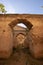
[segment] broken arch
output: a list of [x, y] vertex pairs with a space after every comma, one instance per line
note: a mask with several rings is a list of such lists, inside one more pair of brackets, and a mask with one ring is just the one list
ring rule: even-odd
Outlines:
[[[14, 27], [18, 25], [16, 24], [23, 23], [28, 29], [26, 30], [30, 30], [31, 29], [33, 25], [26, 19], [17, 19], [13, 21], [9, 24], [12, 29], [13, 29], [14, 37], [14, 47], [17, 47], [19, 44], [21, 44], [19, 45], [24, 44], [25, 38], [26, 40], [27, 32], [25, 30], [24, 32], [19, 30], [17, 33], [17, 29], [14, 33]], [[18, 27], [17, 26], [17, 28], [18, 28]], [[21, 40], [22, 40], [22, 41], [21, 42]]]
[[31, 29], [33, 25], [26, 19], [17, 19], [13, 21], [8, 25], [13, 29], [14, 26], [19, 23], [24, 23], [22, 24], [26, 25], [29, 30]]

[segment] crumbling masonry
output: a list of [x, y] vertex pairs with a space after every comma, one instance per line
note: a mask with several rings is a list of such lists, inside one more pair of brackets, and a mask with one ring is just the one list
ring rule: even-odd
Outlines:
[[[22, 23], [26, 25], [28, 29], [28, 33], [26, 35], [26, 39], [24, 40], [24, 44], [23, 42], [25, 48], [27, 48], [28, 47], [32, 56], [35, 58], [43, 58], [43, 15], [39, 15], [25, 14], [0, 14], [0, 58], [7, 58], [11, 55], [13, 47], [15, 47], [16, 42], [13, 42], [18, 40], [15, 39], [14, 41], [15, 35], [13, 37], [14, 32], [13, 31], [14, 26], [19, 23]], [[21, 33], [21, 32], [20, 31], [20, 33]]]

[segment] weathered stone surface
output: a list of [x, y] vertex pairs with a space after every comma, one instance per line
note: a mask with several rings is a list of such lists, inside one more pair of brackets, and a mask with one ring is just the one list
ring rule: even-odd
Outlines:
[[11, 32], [10, 26], [7, 25], [7, 23], [1, 22], [0, 23], [0, 58], [8, 58], [11, 54], [13, 46], [13, 39], [12, 30]]
[[[27, 39], [26, 42], [24, 42], [24, 44], [26, 47], [29, 47], [31, 53], [36, 58], [40, 58], [43, 57], [43, 15], [21, 14], [20, 15], [19, 14], [12, 14], [12, 15], [11, 14], [0, 15], [0, 26], [2, 22], [4, 24], [5, 23], [4, 27], [7, 24], [9, 24], [11, 26], [12, 29], [17, 23], [24, 23], [28, 28], [32, 30], [29, 31], [29, 34]], [[8, 46], [5, 44], [5, 46], [6, 48], [5, 48], [7, 50], [7, 47], [8, 47], [8, 49], [11, 47], [12, 48], [12, 45], [10, 46], [10, 44], [8, 43]], [[2, 35], [3, 38], [5, 36], [6, 37], [5, 35]], [[31, 28], [30, 26], [32, 26], [33, 25], [32, 29]], [[0, 36], [1, 36], [1, 34], [2, 32], [0, 32]], [[16, 37], [15, 40], [13, 39], [14, 41], [16, 41]], [[11, 42], [11, 38], [9, 42]], [[4, 44], [2, 48], [4, 48]], [[7, 34], [7, 31], [6, 31], [6, 34]], [[1, 37], [0, 37], [0, 40], [1, 40]], [[4, 32], [5, 30], [2, 31]], [[2, 39], [3, 41], [4, 39]], [[3, 28], [3, 25], [2, 25]], [[2, 30], [2, 29], [0, 28]], [[6, 30], [8, 30], [6, 29]], [[8, 32], [8, 33], [10, 33]], [[27, 21], [28, 20], [28, 21]], [[31, 24], [30, 23], [31, 23]], [[32, 24], [32, 25], [31, 24]], [[6, 28], [6, 27], [5, 27]], [[5, 39], [6, 39], [6, 38]], [[9, 38], [8, 38], [9, 39]], [[16, 42], [15, 42], [16, 43]], [[17, 43], [18, 43], [18, 42]], [[7, 46], [7, 47], [6, 46]], [[9, 47], [8, 46], [9, 46]], [[2, 56], [3, 56], [3, 55]]]
[[41, 25], [34, 27], [30, 30], [28, 37], [29, 45], [29, 47], [31, 55], [38, 59], [39, 58], [43, 58], [43, 26], [39, 26]]

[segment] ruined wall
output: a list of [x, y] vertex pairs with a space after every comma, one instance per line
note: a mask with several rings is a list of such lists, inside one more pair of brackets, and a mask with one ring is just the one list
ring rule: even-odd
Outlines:
[[[18, 23], [17, 19], [24, 19], [28, 21], [26, 23], [24, 22], [25, 24], [27, 25], [27, 27], [29, 27], [29, 25], [27, 25], [30, 22], [33, 25], [29, 32], [28, 32], [28, 34], [27, 34], [27, 39], [25, 40], [24, 44], [26, 48], [28, 45], [30, 52], [35, 58], [40, 58], [40, 57], [43, 57], [43, 15], [20, 14], [20, 15], [19, 14], [15, 14], [15, 15], [14, 14], [7, 14], [5, 15], [4, 14], [2, 15], [0, 14], [0, 29], [1, 29], [1, 27], [3, 27], [3, 24], [5, 24], [6, 26], [9, 26], [10, 22], [13, 28], [16, 25], [16, 23]], [[8, 40], [7, 43], [5, 43], [6, 46], [5, 47], [6, 47], [5, 51], [6, 49], [11, 47], [10, 44], [8, 44], [8, 42], [9, 40]], [[12, 28], [10, 27], [11, 28], [12, 34], [13, 34]], [[12, 25], [12, 21], [14, 23], [14, 25]], [[6, 31], [6, 34], [8, 35]], [[0, 33], [0, 36], [1, 36], [1, 33]], [[2, 29], [2, 31], [4, 30]], [[0, 43], [1, 44], [2, 42]], [[36, 41], [38, 41], [36, 42]], [[27, 24], [26, 24], [27, 23]], [[6, 28], [7, 29], [7, 28]], [[3, 34], [3, 33], [2, 33]], [[12, 42], [13, 43], [13, 42]], [[3, 45], [3, 44], [2, 44]], [[8, 45], [7, 45], [8, 44]], [[36, 45], [37, 44], [37, 45]], [[2, 47], [3, 48], [3, 47]], [[10, 50], [10, 49], [9, 49]], [[37, 50], [37, 51], [36, 51]], [[9, 53], [9, 52], [8, 53]]]

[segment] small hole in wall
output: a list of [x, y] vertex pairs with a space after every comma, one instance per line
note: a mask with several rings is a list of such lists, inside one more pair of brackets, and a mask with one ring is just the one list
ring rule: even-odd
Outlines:
[[5, 32], [5, 30], [2, 31]]

